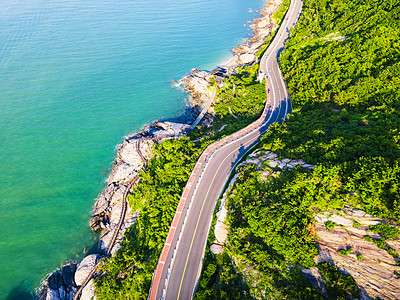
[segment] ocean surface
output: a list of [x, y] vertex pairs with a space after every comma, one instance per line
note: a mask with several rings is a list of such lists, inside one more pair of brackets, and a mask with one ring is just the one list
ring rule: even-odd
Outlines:
[[91, 208], [97, 195], [102, 191], [116, 153], [115, 148], [127, 134], [154, 120], [179, 117], [187, 104], [187, 96], [170, 83], [178, 80], [195, 68], [210, 70], [230, 58], [230, 50], [249, 36], [250, 28], [243, 25], [258, 15], [255, 11], [264, 6], [265, 0], [95, 0], [0, 0], [0, 202], [1, 206], [0, 225], [0, 299], [27, 299], [47, 274], [71, 259], [81, 259], [86, 251], [96, 247], [97, 236], [88, 229]]

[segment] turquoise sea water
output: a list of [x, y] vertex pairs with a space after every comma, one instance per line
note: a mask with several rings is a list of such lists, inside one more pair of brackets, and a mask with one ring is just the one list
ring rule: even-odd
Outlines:
[[1, 206], [0, 227], [0, 299], [25, 299], [47, 274], [69, 259], [81, 258], [85, 247], [92, 248], [96, 243], [96, 236], [87, 228], [93, 201], [104, 187], [115, 153], [115, 146], [122, 141], [123, 136], [156, 119], [179, 117], [186, 104], [186, 96], [179, 90], [171, 87], [170, 82], [181, 78], [193, 68], [211, 69], [229, 57], [231, 48], [242, 42], [250, 32], [243, 24], [257, 16], [254, 11], [262, 7], [265, 0], [156, 0], [1, 0], [0, 5], [0, 202]]

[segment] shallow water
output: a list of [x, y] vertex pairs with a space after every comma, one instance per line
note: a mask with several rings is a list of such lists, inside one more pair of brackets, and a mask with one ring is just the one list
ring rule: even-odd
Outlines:
[[1, 0], [0, 5], [0, 196], [2, 211], [0, 222], [1, 234], [0, 245], [0, 299], [25, 299], [39, 284], [41, 279], [68, 259], [82, 258], [84, 247], [92, 248], [96, 243], [96, 236], [89, 231], [88, 222], [94, 200], [104, 187], [115, 153], [115, 146], [122, 141], [122, 137], [155, 119], [179, 117], [186, 104], [186, 97], [180, 90], [171, 87], [171, 81], [180, 79], [193, 68], [210, 69], [230, 57], [230, 49], [243, 41], [251, 31], [242, 25], [258, 15], [253, 13], [265, 3], [261, 0], [167, 0], [163, 1], [147, 0], [45, 0]]

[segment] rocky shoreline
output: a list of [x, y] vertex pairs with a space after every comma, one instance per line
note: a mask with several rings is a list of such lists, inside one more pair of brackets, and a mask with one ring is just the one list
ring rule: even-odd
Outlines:
[[[121, 228], [117, 226], [120, 220], [125, 195], [140, 171], [152, 157], [152, 148], [154, 144], [169, 139], [179, 138], [190, 130], [190, 124], [164, 121], [158, 121], [146, 126], [140, 131], [127, 136], [117, 150], [117, 156], [110, 174], [107, 179], [107, 186], [97, 198], [93, 208], [90, 227], [94, 232], [101, 231], [98, 249], [98, 254], [91, 254], [85, 257], [80, 263], [74, 262], [69, 262], [59, 269], [50, 274], [41, 286], [37, 296], [41, 300], [74, 299], [75, 294], [86, 278], [95, 268], [97, 264], [108, 251], [113, 256], [119, 248], [127, 228], [134, 224], [140, 213], [139, 209], [134, 211], [128, 204]], [[212, 93], [210, 88], [215, 80], [218, 84], [222, 83], [223, 79], [235, 73], [238, 67], [254, 64], [258, 62], [257, 54], [260, 50], [266, 39], [277, 26], [272, 18], [272, 14], [279, 8], [282, 0], [269, 0], [264, 10], [260, 12], [261, 17], [254, 20], [250, 26], [253, 30], [253, 38], [232, 50], [234, 56], [229, 61], [210, 72], [193, 69], [191, 73], [177, 83], [188, 93], [192, 107], [185, 118], [189, 121], [202, 110]], [[94, 283], [92, 278], [82, 291], [80, 299], [91, 299], [94, 295]], [[205, 125], [212, 120], [212, 106], [201, 123]], [[113, 237], [116, 233], [117, 237], [113, 245]]]

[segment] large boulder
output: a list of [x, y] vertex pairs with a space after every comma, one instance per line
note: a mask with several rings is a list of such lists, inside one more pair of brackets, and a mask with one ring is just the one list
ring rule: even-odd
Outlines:
[[210, 251], [215, 254], [220, 254], [224, 253], [224, 249], [223, 246], [215, 243], [213, 243], [210, 247]]
[[240, 60], [243, 64], [247, 64], [255, 62], [257, 58], [254, 54], [248, 53], [247, 53], [240, 55], [239, 60], [240, 58]]
[[52, 274], [48, 279], [48, 288], [46, 298], [46, 300], [53, 300], [64, 299], [66, 295], [66, 288], [64, 284], [62, 275], [60, 270], [58, 270]]
[[81, 286], [84, 282], [88, 276], [100, 260], [100, 256], [97, 254], [92, 254], [87, 256], [81, 261], [81, 262], [78, 267], [75, 274], [75, 281], [77, 286]]
[[72, 300], [75, 293], [77, 289], [74, 280], [74, 275], [76, 268], [76, 263], [70, 262], [62, 267], [60, 270], [57, 270], [52, 273], [45, 282], [40, 289], [38, 296], [39, 300]]

